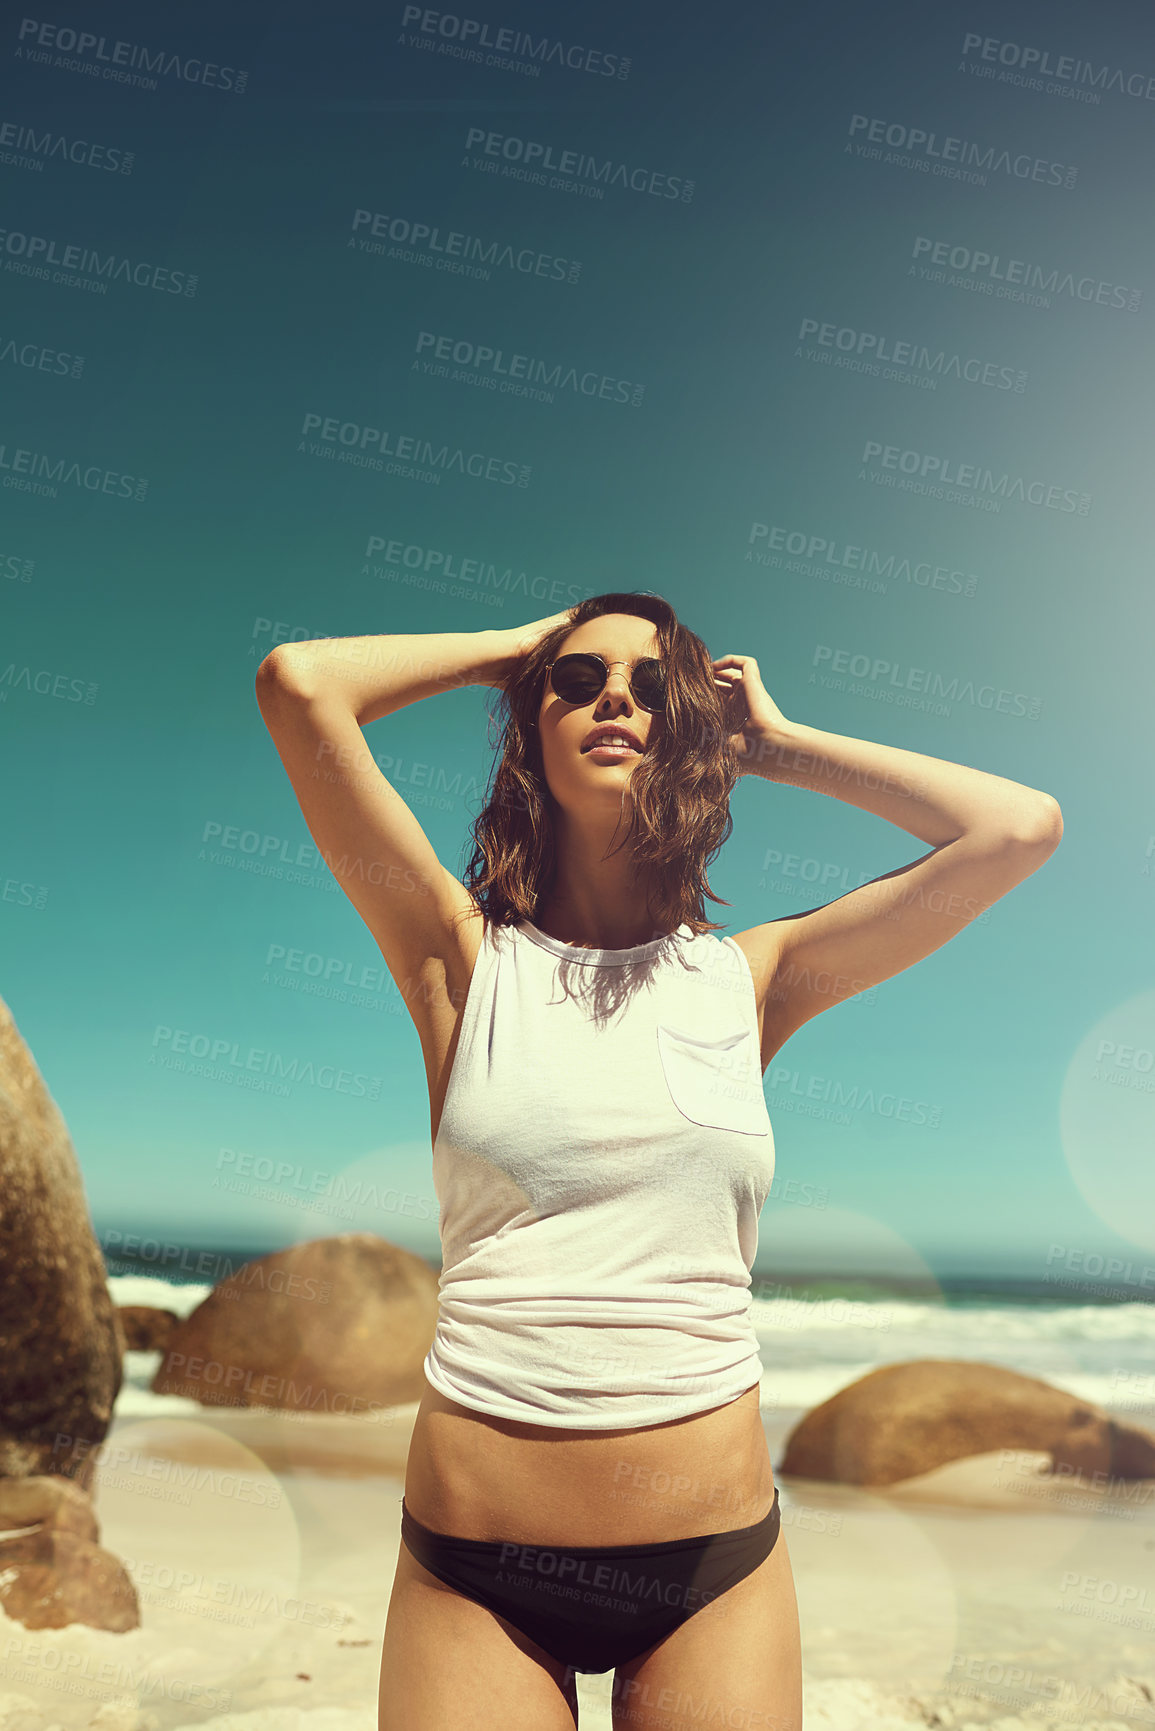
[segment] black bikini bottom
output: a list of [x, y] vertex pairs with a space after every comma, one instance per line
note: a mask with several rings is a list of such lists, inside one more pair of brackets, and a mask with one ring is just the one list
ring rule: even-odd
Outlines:
[[555, 1660], [577, 1672], [600, 1673], [630, 1661], [666, 1637], [700, 1609], [753, 1572], [772, 1551], [781, 1527], [777, 1487], [771, 1509], [761, 1521], [741, 1529], [646, 1545], [588, 1547], [524, 1545], [519, 1542], [481, 1541], [444, 1535], [424, 1527], [409, 1512], [402, 1497], [401, 1537], [414, 1558], [438, 1579], [513, 1624]]

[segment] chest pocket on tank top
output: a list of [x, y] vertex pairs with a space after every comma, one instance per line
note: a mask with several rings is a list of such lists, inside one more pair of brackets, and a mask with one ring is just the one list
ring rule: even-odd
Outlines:
[[753, 1030], [744, 1028], [712, 1041], [660, 1022], [657, 1026], [658, 1047], [670, 1098], [680, 1113], [691, 1122], [702, 1126], [761, 1136], [769, 1134], [769, 1119], [761, 1087], [759, 1055]]

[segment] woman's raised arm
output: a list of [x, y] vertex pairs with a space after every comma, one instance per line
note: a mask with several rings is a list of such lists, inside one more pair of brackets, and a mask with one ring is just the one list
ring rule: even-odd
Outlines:
[[431, 694], [472, 684], [498, 684], [545, 630], [567, 617], [563, 614], [522, 627], [468, 632], [328, 638], [276, 646], [261, 663], [255, 679], [258, 706], [293, 787], [306, 824], [330, 870], [371, 931], [398, 987], [419, 979], [425, 990], [430, 972], [455, 971], [461, 916], [476, 911], [464, 885], [441, 863], [414, 812], [381, 771], [361, 728]]

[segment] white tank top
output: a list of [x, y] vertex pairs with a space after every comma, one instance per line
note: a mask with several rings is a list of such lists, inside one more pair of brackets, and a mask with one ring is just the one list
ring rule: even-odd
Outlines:
[[423, 1367], [431, 1386], [465, 1406], [506, 1420], [576, 1429], [638, 1428], [702, 1411], [734, 1399], [761, 1379], [749, 1294], [760, 1212], [774, 1177], [774, 1142], [763, 1093], [754, 986], [746, 958], [733, 939], [689, 929], [625, 950], [584, 949], [562, 943], [525, 922], [502, 928], [487, 922], [467, 997], [432, 1159], [442, 1251], [437, 1328]]

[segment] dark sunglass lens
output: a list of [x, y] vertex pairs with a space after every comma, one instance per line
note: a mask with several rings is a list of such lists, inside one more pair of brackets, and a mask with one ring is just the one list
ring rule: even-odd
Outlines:
[[651, 659], [640, 663], [634, 672], [633, 681], [635, 694], [639, 702], [651, 709], [661, 708], [665, 701], [665, 673], [660, 663]]
[[552, 672], [553, 689], [565, 702], [576, 703], [588, 702], [599, 694], [605, 683], [605, 674], [603, 668], [588, 657], [576, 655], [560, 659], [554, 666]]

